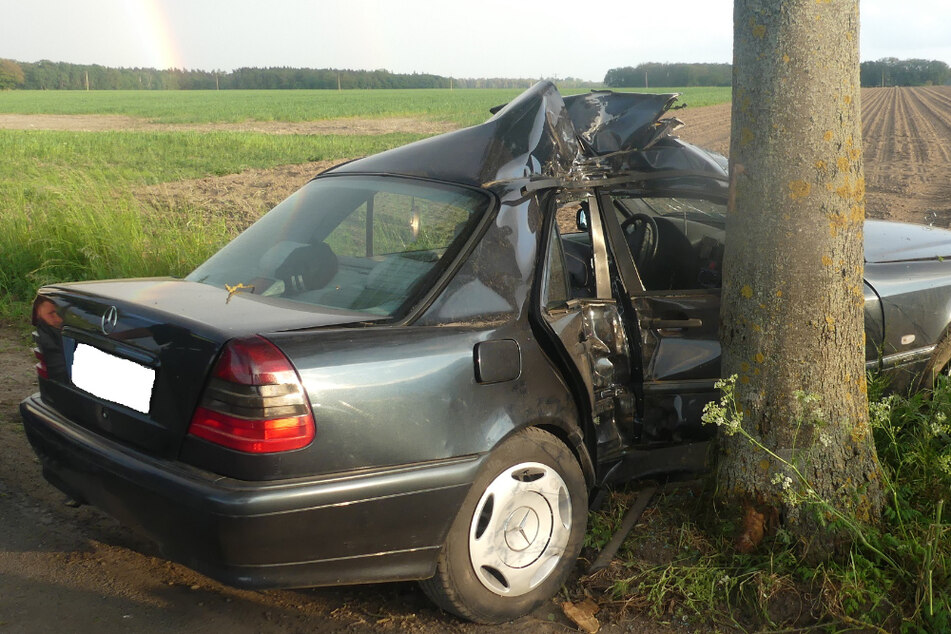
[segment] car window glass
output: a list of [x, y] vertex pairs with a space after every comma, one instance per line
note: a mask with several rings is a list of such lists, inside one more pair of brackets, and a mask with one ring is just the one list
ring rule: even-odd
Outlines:
[[329, 245], [338, 256], [363, 257], [367, 256], [366, 241], [366, 223], [367, 203], [363, 203], [355, 210], [344, 218], [341, 222], [327, 237], [324, 241]]
[[719, 288], [725, 235], [726, 206], [721, 202], [695, 198], [667, 196], [646, 196], [616, 191], [611, 194], [615, 212], [621, 225], [645, 289], [649, 291], [708, 289]]
[[470, 235], [490, 203], [488, 197], [478, 191], [438, 184], [394, 178], [349, 176], [317, 179], [290, 197], [187, 277], [191, 280], [231, 288], [240, 285], [244, 292], [333, 308], [362, 311], [375, 315], [397, 315], [410, 299], [428, 288]]
[[469, 212], [466, 208], [445, 202], [407, 194], [390, 192], [378, 192], [374, 198], [373, 227], [374, 244], [373, 255], [379, 255], [445, 249], [469, 219]]
[[546, 267], [546, 295], [543, 299], [544, 305], [550, 309], [566, 302], [570, 296], [569, 284], [561, 238], [556, 224], [552, 231], [548, 249]]

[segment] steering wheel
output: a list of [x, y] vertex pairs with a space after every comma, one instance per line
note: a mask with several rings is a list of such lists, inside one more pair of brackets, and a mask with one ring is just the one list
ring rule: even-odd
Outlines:
[[653, 217], [644, 213], [636, 213], [622, 221], [621, 226], [632, 255], [638, 268], [643, 269], [655, 258], [658, 250], [658, 240], [659, 232], [657, 224]]

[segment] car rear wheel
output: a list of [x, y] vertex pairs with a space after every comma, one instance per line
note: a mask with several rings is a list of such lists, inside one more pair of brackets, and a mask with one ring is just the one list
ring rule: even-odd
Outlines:
[[572, 568], [581, 549], [587, 514], [587, 490], [579, 464], [569, 449], [551, 434], [535, 427], [518, 432], [502, 443], [491, 453], [465, 500], [450, 530], [438, 561], [436, 576], [420, 583], [428, 596], [443, 609], [475, 622], [497, 623], [513, 619], [530, 612], [557, 592]]

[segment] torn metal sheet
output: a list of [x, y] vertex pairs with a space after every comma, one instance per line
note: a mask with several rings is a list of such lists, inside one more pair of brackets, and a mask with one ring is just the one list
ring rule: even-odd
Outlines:
[[674, 93], [654, 95], [600, 91], [563, 98], [551, 82], [544, 80], [496, 111], [493, 117], [482, 124], [427, 139], [337, 167], [331, 173], [364, 173], [408, 175], [480, 186], [487, 184], [525, 179], [554, 178], [574, 181], [600, 178], [607, 174], [628, 171], [689, 170], [726, 178], [725, 159], [685, 143], [670, 134], [682, 124], [675, 118], [660, 119], [679, 95]]

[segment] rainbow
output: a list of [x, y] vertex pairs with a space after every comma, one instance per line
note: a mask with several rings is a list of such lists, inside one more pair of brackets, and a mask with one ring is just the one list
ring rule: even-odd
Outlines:
[[184, 68], [184, 63], [163, 8], [161, 0], [142, 0], [122, 3], [126, 9], [129, 24], [136, 30], [140, 44], [143, 48], [147, 58], [147, 65], [156, 69]]

